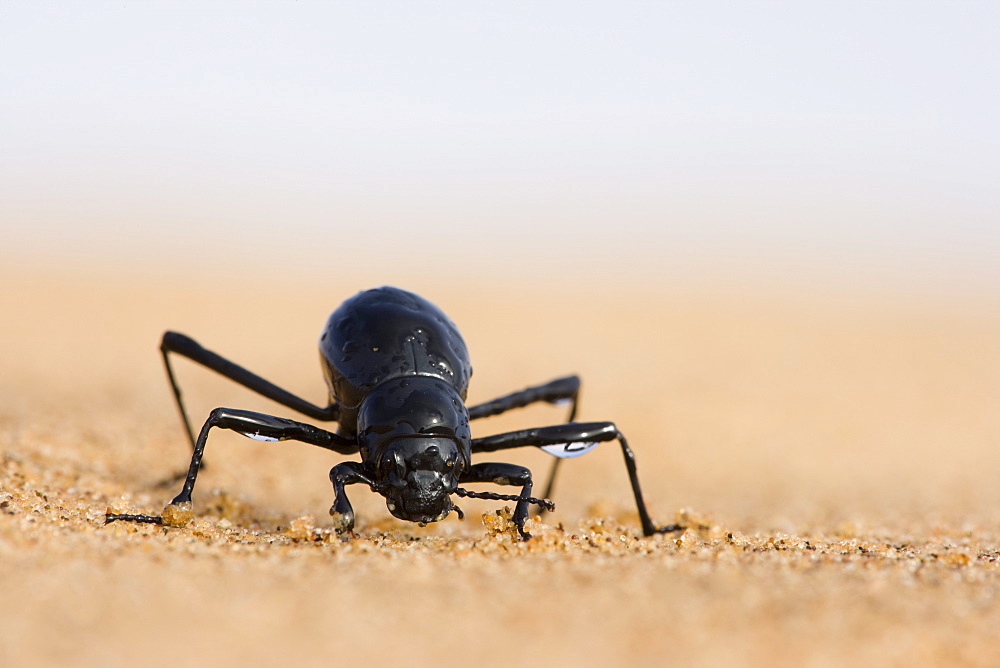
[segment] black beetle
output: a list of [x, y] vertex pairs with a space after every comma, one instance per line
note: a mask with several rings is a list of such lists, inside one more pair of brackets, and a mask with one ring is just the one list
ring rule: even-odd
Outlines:
[[[330, 317], [318, 343], [331, 402], [325, 407], [314, 405], [206, 349], [185, 335], [166, 331], [160, 346], [168, 376], [194, 451], [183, 488], [159, 516], [107, 513], [106, 522], [121, 520], [181, 526], [191, 519], [191, 497], [211, 428], [225, 428], [262, 441], [296, 440], [345, 454], [360, 454], [360, 462], [342, 462], [329, 471], [336, 498], [330, 510], [337, 532], [353, 531], [354, 513], [344, 486], [361, 482], [386, 498], [388, 510], [397, 518], [422, 523], [443, 520], [453, 509], [461, 516], [450, 495], [516, 501], [513, 519], [523, 540], [531, 537], [524, 529], [530, 503], [553, 509], [552, 502], [531, 497], [532, 475], [528, 468], [506, 463], [472, 463], [472, 455], [527, 446], [537, 446], [562, 459], [586, 453], [599, 442], [619, 440], [645, 535], [680, 530], [678, 525], [656, 526], [649, 516], [640, 490], [634, 455], [620, 431], [610, 422], [573, 423], [581, 381], [572, 375], [470, 407], [464, 405], [472, 369], [467, 348], [455, 325], [439, 308], [415, 294], [389, 286], [362, 292], [342, 304]], [[335, 433], [300, 422], [249, 411], [227, 408], [214, 408], [195, 439], [170, 362], [169, 353], [183, 355], [264, 396], [316, 420], [339, 422]], [[522, 430], [477, 438], [471, 436], [470, 421], [541, 401], [572, 404], [567, 424]], [[518, 495], [472, 492], [458, 486], [467, 483], [490, 483], [522, 487]], [[550, 493], [560, 459], [556, 459], [545, 495]]]

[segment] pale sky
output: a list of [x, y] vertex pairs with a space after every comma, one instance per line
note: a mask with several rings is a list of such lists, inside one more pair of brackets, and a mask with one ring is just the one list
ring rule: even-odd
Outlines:
[[1000, 284], [1000, 3], [635, 2], [273, 2], [0, 2], [0, 258], [35, 252], [98, 262], [122, 257], [204, 263], [236, 257], [294, 259], [303, 266], [445, 265], [464, 274], [488, 272], [499, 280], [544, 265], [591, 273], [637, 272], [662, 281], [696, 266], [859, 276], [861, 281], [887, 276]]

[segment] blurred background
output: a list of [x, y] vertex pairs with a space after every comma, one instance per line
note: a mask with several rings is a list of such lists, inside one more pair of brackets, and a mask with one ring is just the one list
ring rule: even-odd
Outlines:
[[660, 285], [709, 282], [915, 290], [922, 293], [993, 292], [1000, 274], [1000, 63], [996, 46], [1000, 9], [995, 3], [591, 2], [504, 3], [265, 3], [141, 2], [39, 3], [0, 1], [0, 251], [4, 272], [45, 264], [121, 273], [219, 273], [250, 277], [299, 275], [357, 277], [360, 285], [420, 275], [501, 286], [519, 281], [574, 284], [586, 278]]

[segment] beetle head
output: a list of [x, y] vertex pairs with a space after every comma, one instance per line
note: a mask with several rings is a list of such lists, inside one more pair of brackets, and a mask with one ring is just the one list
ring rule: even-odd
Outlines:
[[454, 507], [450, 497], [458, 487], [458, 482], [469, 463], [471, 443], [468, 413], [460, 396], [454, 388], [438, 378], [417, 376], [390, 379], [370, 392], [360, 407], [357, 420], [359, 443], [363, 460], [372, 472], [378, 493], [385, 496], [390, 513], [400, 519], [417, 522], [434, 522], [445, 518]]
[[444, 519], [454, 507], [450, 496], [458, 486], [458, 478], [463, 468], [463, 460], [456, 442], [448, 438], [419, 436], [397, 438], [385, 444], [376, 466], [376, 476], [381, 483], [380, 493], [386, 498], [388, 509], [393, 516], [408, 521], [427, 523]]

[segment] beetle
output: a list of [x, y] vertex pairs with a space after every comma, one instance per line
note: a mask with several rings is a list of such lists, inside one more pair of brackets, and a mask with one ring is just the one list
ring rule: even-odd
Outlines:
[[[637, 476], [635, 455], [613, 422], [574, 422], [581, 380], [572, 375], [471, 406], [465, 404], [472, 368], [467, 348], [455, 324], [435, 305], [413, 293], [392, 286], [363, 291], [343, 303], [327, 320], [318, 343], [330, 403], [324, 407], [311, 403], [207, 349], [183, 334], [167, 331], [162, 338], [161, 351], [174, 397], [193, 449], [184, 485], [160, 516], [106, 513], [105, 523], [121, 520], [183, 527], [192, 517], [192, 494], [202, 463], [206, 442], [212, 429], [228, 429], [257, 440], [274, 441], [294, 440], [318, 446], [343, 455], [360, 455], [360, 461], [346, 461], [333, 466], [329, 475], [335, 494], [330, 514], [337, 533], [353, 532], [356, 517], [344, 487], [362, 483], [385, 498], [388, 510], [396, 518], [421, 523], [441, 521], [453, 511], [463, 517], [451, 496], [517, 501], [512, 517], [521, 539], [531, 538], [525, 527], [530, 503], [554, 510], [553, 502], [532, 497], [532, 472], [526, 467], [500, 462], [472, 462], [472, 456], [527, 446], [538, 447], [557, 457], [544, 496], [550, 495], [560, 459], [583, 455], [601, 442], [619, 441], [645, 536], [681, 530], [681, 525], [657, 526], [649, 516]], [[171, 363], [170, 354], [178, 354], [314, 420], [339, 423], [335, 432], [298, 421], [246, 410], [219, 407], [212, 410], [196, 438]], [[568, 423], [473, 438], [469, 422], [537, 402], [570, 403]], [[485, 483], [521, 487], [517, 495], [468, 491], [460, 484]]]

